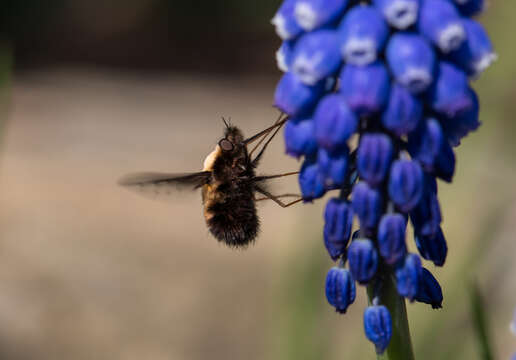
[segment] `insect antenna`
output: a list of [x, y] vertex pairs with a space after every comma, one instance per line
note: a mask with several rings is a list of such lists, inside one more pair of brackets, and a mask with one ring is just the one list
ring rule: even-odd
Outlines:
[[231, 119], [230, 117], [228, 121], [225, 121], [227, 120], [223, 117], [221, 117], [227, 129], [228, 128], [231, 126]]

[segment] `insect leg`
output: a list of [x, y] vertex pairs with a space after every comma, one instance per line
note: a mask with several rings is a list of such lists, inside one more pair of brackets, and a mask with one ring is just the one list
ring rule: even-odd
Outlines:
[[[281, 198], [292, 197], [296, 197], [296, 198], [300, 197], [300, 194], [283, 194], [276, 196], [277, 199]], [[270, 200], [270, 198], [268, 197], [261, 197], [263, 198], [258, 198], [254, 200], [256, 201]]]
[[273, 179], [288, 176], [299, 174], [299, 171], [294, 171], [296, 172], [290, 172], [281, 174], [266, 176], [258, 176], [254, 177], [253, 182], [258, 182]]
[[300, 202], [304, 199], [301, 196], [300, 198], [285, 204], [276, 196], [273, 195], [267, 191], [257, 186], [256, 188], [255, 186], [256, 191], [260, 193], [276, 203], [283, 208], [285, 208]]

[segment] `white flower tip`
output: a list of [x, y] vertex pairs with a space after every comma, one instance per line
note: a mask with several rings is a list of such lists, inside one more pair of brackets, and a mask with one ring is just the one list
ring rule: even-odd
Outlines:
[[291, 37], [291, 35], [286, 28], [286, 21], [284, 17], [280, 14], [276, 14], [271, 20], [271, 24], [275, 26], [275, 29], [277, 34], [281, 39], [285, 40], [289, 40]]
[[312, 7], [310, 3], [299, 1], [295, 6], [294, 15], [300, 27], [307, 31], [310, 31], [316, 28], [318, 24], [317, 22], [318, 20], [317, 14]]
[[474, 65], [474, 69], [475, 75], [479, 74], [486, 70], [490, 65], [498, 59], [498, 55], [494, 52], [490, 52], [483, 55]]
[[398, 80], [401, 84], [408, 88], [411, 92], [415, 93], [419, 93], [427, 89], [433, 80], [432, 74], [425, 68], [410, 67], [406, 71]]
[[319, 65], [322, 60], [322, 56], [319, 54], [309, 57], [303, 54], [296, 57], [292, 65], [292, 71], [304, 84], [312, 86], [316, 84], [322, 78], [317, 70], [317, 66]]
[[464, 28], [461, 23], [451, 23], [443, 29], [440, 33], [438, 37], [438, 46], [444, 53], [448, 53], [458, 48], [466, 38], [466, 33]]
[[393, 3], [384, 10], [384, 14], [388, 22], [394, 27], [398, 29], [403, 30], [407, 28], [413, 24], [417, 21], [418, 11], [418, 4], [417, 2], [402, 0], [391, 2]]
[[276, 59], [277, 65], [280, 70], [284, 72], [286, 72], [288, 71], [288, 67], [285, 54], [284, 53], [282, 50], [282, 48], [281, 48], [276, 51]]
[[371, 39], [366, 39], [350, 38], [342, 47], [342, 55], [346, 62], [355, 65], [361, 66], [366, 65], [375, 61], [377, 57], [376, 50], [376, 42]]

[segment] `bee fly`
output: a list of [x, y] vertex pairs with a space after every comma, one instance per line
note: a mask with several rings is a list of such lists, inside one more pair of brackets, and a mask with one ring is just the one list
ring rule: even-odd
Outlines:
[[[130, 174], [120, 179], [119, 184], [139, 190], [144, 190], [148, 187], [183, 188], [202, 189], [202, 200], [204, 208], [204, 215], [207, 226], [215, 238], [231, 247], [244, 247], [253, 242], [259, 232], [259, 220], [256, 209], [256, 201], [271, 199], [283, 208], [302, 201], [302, 196], [293, 194], [273, 195], [265, 188], [265, 181], [272, 179], [299, 173], [293, 172], [269, 176], [256, 176], [255, 170], [268, 145], [287, 120], [282, 114], [272, 126], [246, 139], [238, 128], [229, 124], [223, 119], [225, 126], [224, 136], [204, 161], [203, 171], [195, 173], [179, 174], [151, 173], [142, 173]], [[288, 197], [299, 197], [288, 203], [284, 203], [279, 199]], [[248, 151], [248, 144], [258, 141], [252, 150]], [[265, 142], [254, 158], [253, 153]], [[262, 198], [256, 198], [256, 193], [261, 194]], [[271, 132], [273, 134], [264, 142]]]

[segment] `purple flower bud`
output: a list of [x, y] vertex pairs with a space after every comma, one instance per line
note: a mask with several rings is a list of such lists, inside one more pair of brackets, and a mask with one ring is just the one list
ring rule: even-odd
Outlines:
[[440, 207], [437, 196], [434, 192], [428, 191], [426, 193], [419, 203], [410, 213], [410, 217], [415, 230], [415, 233], [421, 236], [431, 238], [435, 237], [440, 230], [440, 226], [442, 219]]
[[382, 125], [397, 136], [400, 137], [409, 133], [416, 128], [422, 116], [423, 110], [423, 105], [421, 101], [407, 90], [405, 87], [395, 83], [391, 88], [390, 96], [388, 104], [382, 116]]
[[411, 92], [416, 94], [424, 91], [430, 86], [434, 79], [435, 65], [435, 53], [431, 46], [425, 38], [419, 35], [411, 33], [398, 33], [391, 36], [387, 46], [386, 55], [388, 64], [397, 82], [408, 88]]
[[451, 118], [442, 117], [441, 122], [445, 136], [452, 146], [456, 146], [460, 145], [460, 141], [463, 137], [467, 136], [469, 132], [474, 131], [480, 126], [479, 117], [479, 105], [478, 98], [474, 90], [470, 88], [469, 93], [473, 103], [473, 106], [469, 109]]
[[396, 275], [397, 289], [399, 294], [407, 298], [413, 302], [418, 292], [419, 286], [422, 276], [422, 268], [421, 261], [418, 255], [414, 254], [408, 254], [405, 258], [405, 260], [402, 266], [396, 270], [395, 275]]
[[392, 334], [392, 322], [390, 314], [387, 308], [384, 305], [368, 306], [364, 313], [364, 329], [366, 337], [372, 342], [374, 343], [377, 354], [382, 354], [388, 347]]
[[434, 175], [442, 179], [447, 182], [451, 182], [454, 174], [456, 161], [454, 152], [449, 143], [444, 140], [441, 146], [441, 150], [436, 160], [435, 164]]
[[420, 235], [415, 234], [416, 245], [418, 249], [421, 256], [427, 260], [431, 261], [437, 266], [443, 266], [445, 262], [448, 250], [445, 238], [441, 228], [440, 227], [435, 236], [432, 237]]
[[331, 30], [320, 30], [303, 35], [296, 44], [292, 62], [292, 71], [301, 81], [307, 85], [314, 85], [323, 79], [335, 73], [340, 68], [341, 60], [339, 50], [339, 40], [336, 32]]
[[419, 164], [411, 160], [403, 159], [401, 160], [396, 160], [392, 165], [389, 178], [388, 190], [390, 198], [402, 212], [408, 212], [416, 206], [420, 200], [423, 193], [423, 188], [424, 184], [423, 179], [423, 172]]
[[356, 214], [360, 221], [360, 225], [363, 230], [368, 232], [376, 227], [380, 218], [382, 210], [382, 199], [380, 194], [377, 190], [370, 188], [365, 182], [361, 181], [354, 185], [352, 195], [352, 205], [354, 213]]
[[349, 202], [337, 198], [331, 198], [328, 202], [325, 209], [324, 218], [325, 222], [324, 229], [324, 242], [330, 256], [334, 261], [344, 254], [350, 237], [353, 220], [353, 213]]
[[310, 202], [315, 199], [319, 198], [323, 196], [325, 192], [324, 179], [320, 173], [318, 167], [317, 162], [307, 158], [303, 163], [299, 176], [299, 183], [304, 202]]
[[385, 106], [389, 97], [390, 83], [389, 75], [383, 63], [379, 61], [365, 66], [345, 65], [340, 75], [341, 84], [340, 93], [342, 94], [350, 108], [358, 115], [370, 115], [381, 111]]
[[315, 106], [317, 102], [322, 95], [324, 90], [324, 83], [319, 83], [314, 86], [309, 86], [302, 83], [300, 79], [288, 71], [282, 77], [277, 86], [275, 94], [275, 106], [287, 114], [296, 117], [305, 115], [311, 111]]
[[414, 299], [418, 302], [429, 304], [435, 309], [442, 308], [443, 294], [440, 286], [438, 282], [428, 269], [422, 267], [422, 274], [417, 294]]
[[286, 153], [291, 156], [298, 158], [303, 155], [307, 156], [315, 154], [317, 151], [317, 143], [314, 134], [314, 122], [311, 118], [301, 119], [290, 119], [285, 126], [284, 135], [286, 149]]
[[450, 63], [446, 62], [440, 62], [438, 66], [438, 75], [434, 84], [429, 90], [428, 97], [433, 110], [440, 114], [449, 117], [453, 117], [463, 112], [468, 110], [474, 105], [469, 90], [468, 80], [466, 74], [458, 68]]
[[422, 167], [427, 171], [434, 171], [436, 161], [440, 153], [444, 139], [443, 132], [439, 123], [436, 119], [430, 118], [422, 121], [420, 125], [414, 132], [409, 134], [408, 139], [408, 148], [409, 152], [413, 158], [418, 160]]
[[432, 41], [443, 53], [447, 53], [458, 48], [466, 38], [466, 33], [461, 21], [460, 15], [454, 5], [450, 2], [446, 0], [421, 0], [421, 4], [420, 15], [418, 25], [419, 32]]
[[388, 26], [381, 14], [376, 8], [370, 6], [358, 5], [348, 11], [339, 27], [339, 31], [342, 56], [347, 63], [355, 65], [366, 65], [373, 62], [377, 59], [377, 54], [382, 50], [386, 43], [389, 32]]
[[463, 24], [466, 31], [467, 37], [466, 41], [456, 50], [450, 54], [451, 59], [461, 67], [468, 75], [477, 76], [490, 66], [492, 62], [496, 60], [497, 56], [494, 52], [491, 42], [487, 33], [481, 24], [473, 20], [468, 19], [464, 19]]
[[295, 38], [301, 34], [303, 30], [298, 24], [294, 16], [294, 8], [296, 4], [297, 0], [285, 0], [278, 10], [274, 17], [272, 18], [271, 22], [275, 27], [276, 32], [279, 37], [284, 40], [291, 40]]
[[357, 154], [357, 168], [359, 176], [363, 179], [371, 186], [375, 187], [381, 184], [386, 177], [388, 171], [393, 157], [393, 146], [388, 136], [380, 133], [366, 134], [361, 137], [361, 138]]
[[470, 17], [476, 15], [477, 15], [483, 11], [485, 7], [485, 1], [483, 0], [454, 0], [460, 12], [465, 16]]
[[329, 24], [341, 17], [348, 3], [348, 0], [297, 0], [295, 7], [295, 16], [298, 23], [301, 27], [307, 31], [311, 31], [315, 29]]
[[336, 308], [336, 311], [340, 313], [345, 313], [349, 305], [354, 302], [356, 294], [355, 284], [348, 270], [342, 268], [334, 267], [328, 271], [326, 279], [326, 295], [328, 303]]
[[378, 231], [378, 237], [377, 235], [379, 252], [382, 257], [387, 264], [393, 265], [405, 257], [407, 251], [405, 242], [406, 228], [406, 218], [400, 214], [385, 214], [382, 218], [379, 224]]
[[373, 4], [381, 11], [389, 24], [393, 27], [400, 30], [406, 29], [412, 25], [417, 21], [419, 6], [419, 0], [373, 0]]
[[276, 58], [277, 66], [281, 71], [285, 72], [289, 71], [292, 63], [295, 41], [284, 41], [276, 53]]
[[332, 94], [324, 97], [319, 103], [314, 114], [315, 126], [315, 133], [319, 146], [331, 151], [339, 149], [345, 146], [347, 141], [356, 130], [358, 125], [358, 118], [349, 108], [342, 96], [338, 94]]
[[320, 174], [324, 177], [325, 189], [335, 189], [344, 184], [346, 177], [348, 165], [348, 151], [340, 151], [332, 154], [323, 148], [319, 148], [317, 160]]
[[369, 239], [353, 240], [348, 249], [348, 259], [350, 271], [354, 279], [363, 285], [367, 283], [375, 276], [378, 265], [378, 256], [373, 243]]

